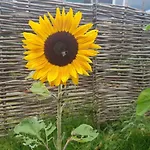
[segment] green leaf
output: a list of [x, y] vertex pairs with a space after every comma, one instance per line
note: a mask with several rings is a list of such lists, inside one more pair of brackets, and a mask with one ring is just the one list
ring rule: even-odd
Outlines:
[[143, 90], [138, 97], [137, 102], [136, 111], [136, 115], [141, 116], [145, 114], [146, 112], [150, 110], [150, 88], [146, 88], [148, 89]]
[[32, 77], [35, 72], [36, 71], [31, 71], [25, 79], [27, 80], [28, 79], [32, 79]]
[[45, 98], [50, 96], [50, 92], [49, 91], [45, 85], [45, 84], [39, 81], [38, 82], [34, 82], [31, 88], [30, 89], [32, 93], [45, 97]]
[[71, 134], [72, 135], [71, 139], [78, 142], [85, 143], [83, 142], [88, 142], [93, 140], [97, 137], [99, 133], [98, 134], [97, 130], [94, 130], [91, 126], [86, 124], [83, 124], [81, 125], [72, 131]]
[[144, 28], [144, 30], [148, 31], [149, 29], [150, 31], [150, 23], [148, 26], [147, 24]]
[[32, 149], [36, 148], [37, 146], [38, 148], [39, 143], [37, 139], [32, 139], [28, 137], [24, 137], [24, 139], [23, 137], [24, 141], [23, 145], [28, 146]]
[[17, 134], [21, 134], [22, 133], [27, 134], [38, 137], [39, 139], [40, 135], [40, 131], [44, 128], [45, 128], [45, 123], [42, 121], [40, 121], [36, 118], [38, 117], [32, 117], [22, 120], [22, 122], [21, 122], [14, 128], [14, 132]]
[[[52, 137], [49, 138], [49, 137], [53, 132], [56, 128], [52, 123], [49, 123], [49, 124], [47, 127], [43, 120], [38, 120], [38, 118], [36, 117], [31, 117], [26, 119], [25, 119], [20, 122], [14, 129], [14, 133], [16, 134], [16, 137], [23, 139], [24, 143], [22, 144], [28, 146], [32, 149], [33, 149], [38, 146], [41, 145], [45, 146], [44, 142], [45, 143], [46, 143], [52, 139]], [[47, 139], [47, 141], [44, 140]]]
[[45, 131], [46, 137], [48, 137], [53, 133], [56, 128], [56, 126], [54, 126], [51, 122], [46, 128], [45, 126]]

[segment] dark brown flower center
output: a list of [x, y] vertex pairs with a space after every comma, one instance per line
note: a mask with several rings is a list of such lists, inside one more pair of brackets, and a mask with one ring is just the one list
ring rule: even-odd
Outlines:
[[71, 34], [67, 32], [58, 32], [54, 34], [49, 36], [45, 42], [44, 48], [44, 52], [47, 59], [51, 64], [60, 66], [64, 66], [72, 62], [76, 57], [76, 56], [78, 49], [78, 44], [74, 36]]

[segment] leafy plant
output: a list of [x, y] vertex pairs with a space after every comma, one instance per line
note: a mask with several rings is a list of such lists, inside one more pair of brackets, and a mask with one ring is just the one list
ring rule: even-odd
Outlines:
[[[41, 145], [45, 147], [48, 150], [50, 150], [49, 146], [49, 142], [54, 138], [52, 135], [56, 128], [52, 123], [48, 123], [50, 124], [46, 126], [46, 125], [43, 120], [38, 120], [38, 118], [36, 117], [31, 117], [21, 121], [14, 129], [14, 133], [16, 134], [16, 137], [23, 139], [23, 145], [28, 146], [32, 149], [33, 149]], [[72, 141], [76, 141], [82, 143], [88, 142], [94, 140], [98, 135], [97, 131], [93, 129], [90, 125], [82, 124], [71, 132], [71, 137], [69, 137], [65, 145], [64, 146], [63, 150], [65, 150], [68, 144]], [[53, 143], [54, 145], [56, 144], [54, 143]]]
[[36, 117], [31, 117], [26, 119], [25, 119], [20, 122], [14, 129], [14, 131], [17, 136], [17, 137], [22, 138], [24, 142], [23, 145], [29, 146], [32, 149], [39, 146], [39, 145], [43, 145], [48, 150], [49, 150], [48, 146], [48, 142], [52, 139], [51, 134], [55, 131], [56, 127], [50, 123], [48, 124], [50, 125], [46, 125], [43, 120], [38, 120], [38, 118]]
[[147, 31], [150, 30], [150, 24], [149, 24], [145, 26], [144, 29], [145, 30]]
[[99, 133], [97, 133], [97, 131], [93, 129], [90, 125], [84, 124], [81, 125], [75, 129], [71, 132], [71, 137], [69, 137], [63, 149], [64, 150], [65, 150], [68, 144], [72, 141], [81, 142], [79, 143], [84, 143], [89, 142], [93, 140], [97, 137]]
[[91, 126], [86, 124], [83, 124], [81, 125], [75, 129], [71, 132], [71, 139], [73, 140], [81, 143], [88, 142], [93, 140], [97, 137], [99, 133], [98, 134], [96, 129], [95, 131]]
[[50, 96], [50, 92], [49, 91], [45, 85], [45, 84], [39, 81], [37, 82], [35, 82], [33, 83], [31, 88], [30, 89], [31, 92], [38, 95], [42, 96], [46, 98]]
[[[42, 145], [43, 146], [48, 150], [50, 150], [49, 143], [53, 138], [53, 144], [56, 149], [58, 149], [56, 142], [51, 134], [55, 131], [56, 127], [50, 123], [48, 124], [50, 125], [46, 125], [43, 120], [38, 120], [38, 118], [36, 117], [31, 117], [21, 121], [14, 129], [15, 134], [20, 138], [23, 139], [23, 145], [28, 146], [32, 149]], [[71, 133], [71, 135], [67, 140], [63, 148], [63, 150], [66, 150], [66, 148], [71, 141], [75, 141], [81, 143], [89, 142], [95, 139], [98, 135], [97, 131], [93, 129], [90, 125], [84, 124], [83, 124], [78, 127], [74, 129]], [[33, 93], [41, 96], [46, 97], [50, 96], [50, 93], [46, 86], [41, 82], [34, 82], [31, 88], [30, 89]], [[62, 94], [60, 91], [58, 94], [58, 101]], [[64, 107], [60, 107], [59, 112], [60, 113], [62, 113], [62, 108]], [[55, 99], [57, 96], [54, 95]], [[58, 128], [57, 127], [57, 132], [58, 132]], [[60, 139], [61, 141], [62, 143], [62, 139]]]
[[146, 112], [150, 110], [150, 88], [146, 88], [148, 89], [143, 90], [138, 97], [137, 102], [136, 111], [136, 115], [139, 116], [143, 116]]

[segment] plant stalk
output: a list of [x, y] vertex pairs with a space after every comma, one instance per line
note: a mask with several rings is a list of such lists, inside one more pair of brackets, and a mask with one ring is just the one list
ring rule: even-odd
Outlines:
[[44, 143], [44, 145], [46, 148], [46, 150], [50, 150], [50, 149], [47, 144]]
[[46, 150], [52, 150], [48, 147], [48, 143], [46, 144], [43, 139], [42, 140], [39, 136], [38, 139], [40, 140], [41, 144], [41, 145], [45, 146]]
[[61, 134], [61, 128], [62, 114], [62, 109], [61, 111], [62, 107], [61, 109], [62, 105], [61, 107], [62, 95], [62, 85], [60, 85], [58, 86], [58, 90], [57, 105], [57, 150], [62, 150], [62, 134], [61, 136], [62, 132]]
[[67, 141], [65, 145], [64, 146], [63, 150], [66, 150], [66, 148], [71, 141], [72, 141], [71, 136]]

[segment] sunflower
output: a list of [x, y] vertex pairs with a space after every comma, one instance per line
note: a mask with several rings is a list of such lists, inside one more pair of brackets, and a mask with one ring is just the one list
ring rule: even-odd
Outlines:
[[44, 17], [39, 16], [39, 21], [38, 23], [31, 20], [29, 21], [29, 25], [34, 33], [28, 32], [24, 32], [23, 35], [25, 39], [23, 41], [23, 47], [27, 50], [24, 52], [25, 56], [24, 59], [27, 60], [26, 67], [31, 70], [34, 70], [33, 79], [38, 80], [44, 82], [48, 81], [50, 85], [54, 85], [57, 86], [61, 84], [66, 85], [67, 80], [72, 79], [73, 84], [78, 84], [79, 74], [88, 76], [89, 75], [88, 71], [92, 71], [90, 63], [93, 63], [89, 57], [98, 55], [96, 49], [100, 48], [100, 46], [94, 43], [98, 33], [98, 30], [89, 30], [93, 24], [91, 23], [79, 26], [82, 16], [82, 14], [79, 10], [74, 16], [72, 8], [66, 13], [64, 7], [61, 13], [59, 8], [56, 8], [56, 15], [54, 18], [48, 11], [48, 14], [43, 16]]

